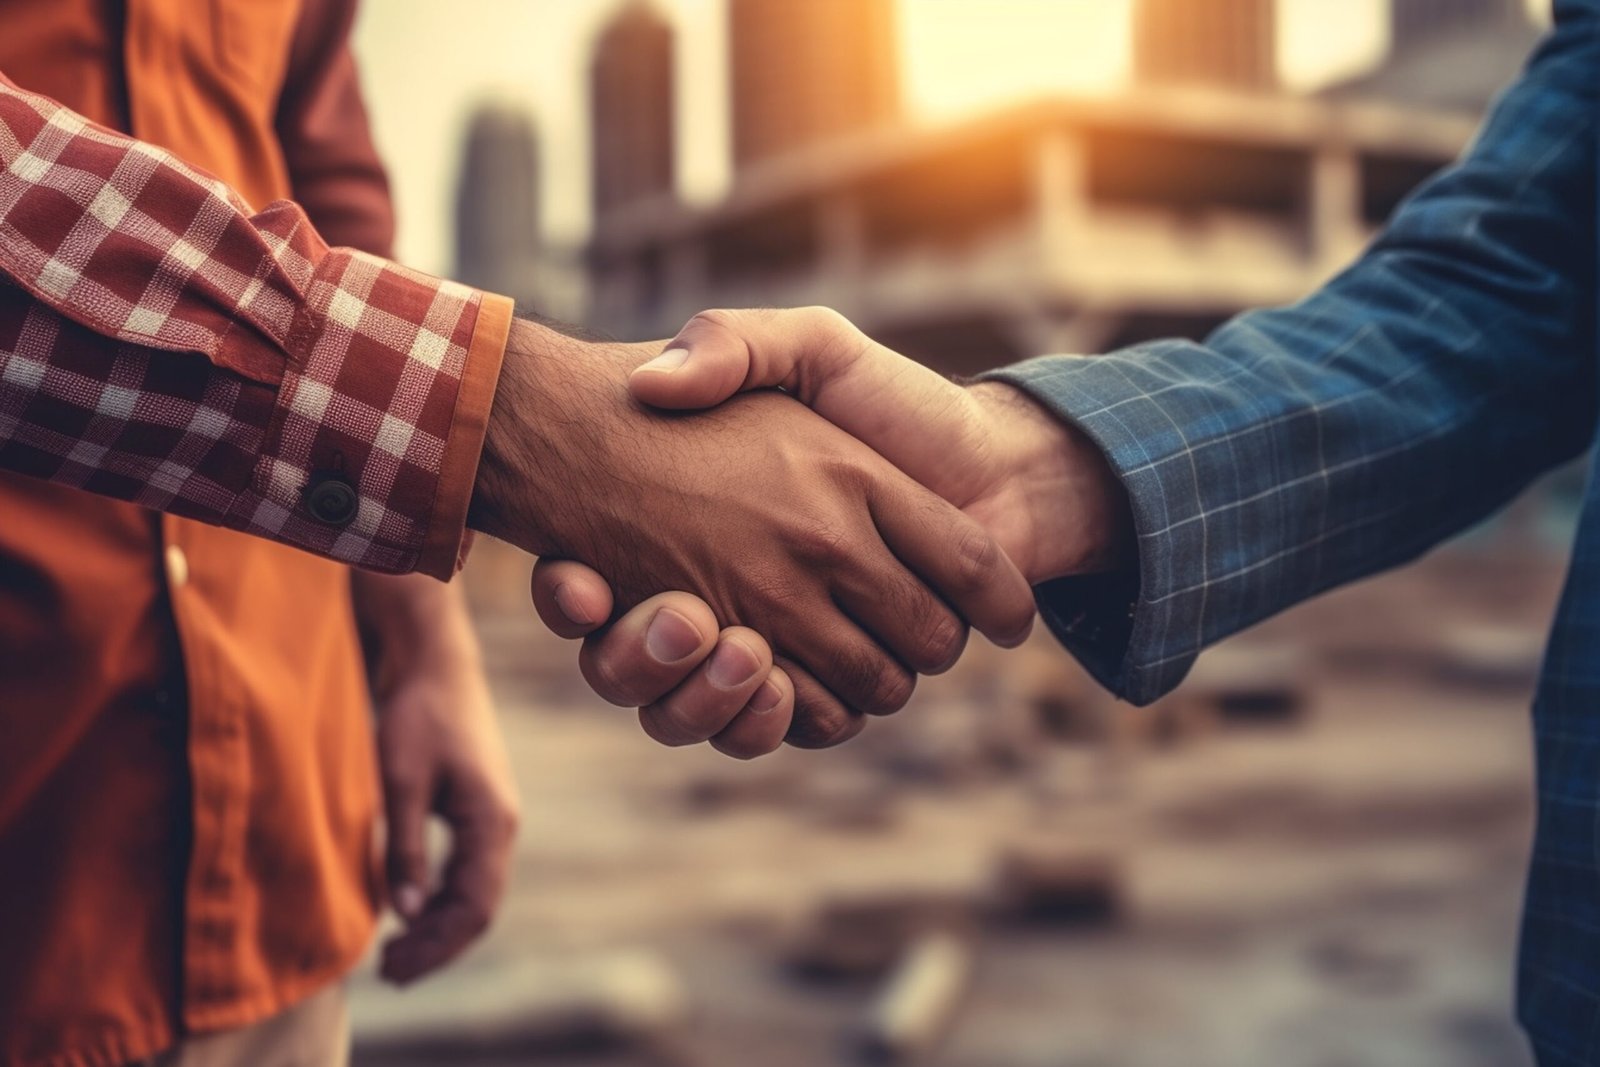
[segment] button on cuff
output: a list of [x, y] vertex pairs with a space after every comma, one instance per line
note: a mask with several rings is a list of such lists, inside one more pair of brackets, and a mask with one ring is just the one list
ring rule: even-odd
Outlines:
[[345, 479], [333, 477], [323, 477], [312, 482], [303, 494], [305, 507], [312, 517], [321, 523], [332, 526], [344, 526], [353, 520], [358, 509], [358, 495], [354, 487]]

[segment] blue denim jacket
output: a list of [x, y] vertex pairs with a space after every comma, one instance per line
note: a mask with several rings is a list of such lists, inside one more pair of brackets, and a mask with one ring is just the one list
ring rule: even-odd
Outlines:
[[[1201, 343], [1165, 340], [1090, 359], [1047, 356], [994, 374], [1028, 391], [1099, 443], [1130, 494], [1138, 535], [1137, 573], [1064, 579], [1039, 588], [1041, 612], [1054, 631], [1100, 680], [1129, 700], [1147, 703], [1178, 684], [1203, 647], [1314, 594], [1412, 558], [1498, 507], [1536, 476], [1591, 446], [1597, 414], [1597, 122], [1600, 116], [1600, 0], [1556, 0], [1556, 25], [1460, 161], [1415, 192], [1359, 261], [1299, 305], [1242, 314]], [[1600, 1064], [1600, 484], [1590, 484], [1565, 594], [1552, 632], [1535, 706], [1539, 816], [1527, 897], [1518, 988], [1519, 1015], [1543, 1065]]]

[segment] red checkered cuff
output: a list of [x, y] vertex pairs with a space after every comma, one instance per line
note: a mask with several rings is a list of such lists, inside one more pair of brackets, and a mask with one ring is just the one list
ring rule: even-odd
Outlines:
[[[226, 524], [376, 571], [401, 572], [420, 569], [446, 577], [457, 567], [468, 499], [509, 321], [509, 301], [503, 315], [482, 315], [483, 293], [342, 248], [321, 258], [289, 335], [287, 363], [278, 388], [275, 409], [248, 487], [232, 502]], [[468, 383], [469, 360], [477, 347], [476, 381]], [[436, 520], [446, 529], [429, 537]]]
[[222, 183], [161, 150], [93, 124], [43, 97], [21, 91], [0, 76], [0, 467], [278, 540], [368, 569], [450, 576], [462, 551], [466, 510], [510, 320], [510, 302], [351, 250], [327, 248], [298, 207], [283, 201], [256, 213]]

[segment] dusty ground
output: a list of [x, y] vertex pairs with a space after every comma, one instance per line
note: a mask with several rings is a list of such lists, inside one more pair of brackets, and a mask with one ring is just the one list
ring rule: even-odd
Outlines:
[[[949, 1067], [1274, 1067], [1511, 1067], [1528, 1062], [1509, 1015], [1517, 909], [1531, 817], [1527, 707], [1537, 646], [1560, 580], [1559, 560], [1460, 549], [1319, 601], [1225, 645], [1195, 692], [1241, 677], [1287, 674], [1310, 695], [1306, 713], [1285, 723], [1216, 721], [1199, 696], [1151, 715], [1102, 704], [1083, 690], [1045, 634], [1018, 654], [979, 648], [951, 675], [925, 683], [914, 705], [843, 749], [736, 764], [706, 750], [659, 750], [639, 733], [631, 715], [590, 698], [572, 668], [573, 648], [546, 637], [520, 608], [521, 564], [494, 560], [473, 577], [526, 806], [513, 896], [490, 939], [447, 975], [400, 995], [378, 986], [367, 967], [355, 983], [358, 1062], [808, 1067], [855, 1061], [852, 1040], [882, 980], [803, 981], [782, 963], [792, 928], [822, 900], [902, 895], [991, 901], [998, 856], [1019, 845], [1078, 857], [1106, 873], [1121, 913], [1103, 921], [1045, 924], [983, 913], [976, 926], [976, 971], [945, 1040], [924, 1060]], [[524, 1025], [620, 951], [641, 962], [619, 965], [665, 1015], [687, 1019], [652, 1042], [553, 1051]]]

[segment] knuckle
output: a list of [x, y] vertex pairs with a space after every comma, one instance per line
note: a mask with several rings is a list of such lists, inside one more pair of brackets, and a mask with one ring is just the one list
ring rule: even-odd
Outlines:
[[[748, 567], [743, 579], [755, 601], [773, 613], [789, 610], [789, 606], [800, 603], [807, 594], [809, 583], [801, 580], [795, 568], [759, 563]], [[744, 623], [759, 631], [760, 627], [745, 618]]]
[[950, 614], [941, 611], [928, 619], [921, 632], [916, 667], [921, 673], [932, 673], [950, 667], [966, 646], [967, 628]]
[[871, 703], [864, 709], [873, 714], [891, 714], [902, 709], [910, 701], [915, 689], [915, 677], [909, 672], [897, 667], [886, 671], [881, 675]]
[[796, 552], [804, 559], [815, 562], [833, 562], [849, 555], [850, 535], [841, 524], [821, 517], [806, 520], [797, 527], [794, 534]]
[[902, 708], [911, 697], [915, 683], [912, 674], [891, 659], [874, 649], [842, 656], [837, 663], [836, 674], [841, 693], [858, 710], [874, 715], [889, 714]]
[[737, 332], [737, 323], [738, 313], [729, 309], [715, 308], [700, 311], [691, 317], [688, 323], [688, 327], [706, 328]]
[[639, 715], [641, 728], [650, 739], [665, 747], [683, 747], [697, 743], [704, 738], [697, 738], [683, 728], [673, 715], [657, 704], [640, 708]]
[[811, 305], [796, 309], [793, 313], [796, 319], [812, 329], [825, 334], [837, 334], [853, 330], [853, 324], [842, 314], [835, 309], [825, 305]]
[[814, 749], [831, 747], [840, 743], [852, 736], [855, 730], [854, 718], [842, 709], [831, 708], [809, 709], [803, 714], [796, 715], [787, 733], [785, 740], [794, 747]]
[[681, 743], [692, 744], [707, 740], [727, 725], [728, 713], [719, 708], [707, 704], [675, 700], [661, 705], [662, 714], [671, 723], [673, 732], [676, 736], [686, 739]]
[[823, 346], [824, 353], [838, 350], [838, 346], [858, 346], [866, 340], [850, 319], [832, 307], [815, 305], [798, 309], [795, 313], [797, 320], [817, 343]]
[[999, 546], [987, 532], [977, 528], [971, 528], [962, 533], [957, 545], [957, 561], [959, 568], [959, 579], [967, 589], [981, 588], [990, 581], [1000, 558]]
[[580, 662], [586, 667], [584, 672], [593, 690], [604, 699], [619, 706], [638, 706], [644, 702], [639, 684], [622, 665], [624, 657], [617, 655], [615, 649], [600, 647], [592, 650], [586, 648]]
[[869, 489], [876, 487], [880, 481], [879, 473], [870, 469], [864, 464], [860, 454], [841, 448], [830, 446], [830, 450], [824, 451], [813, 448], [812, 455], [832, 484], [848, 491], [850, 497], [865, 497]]

